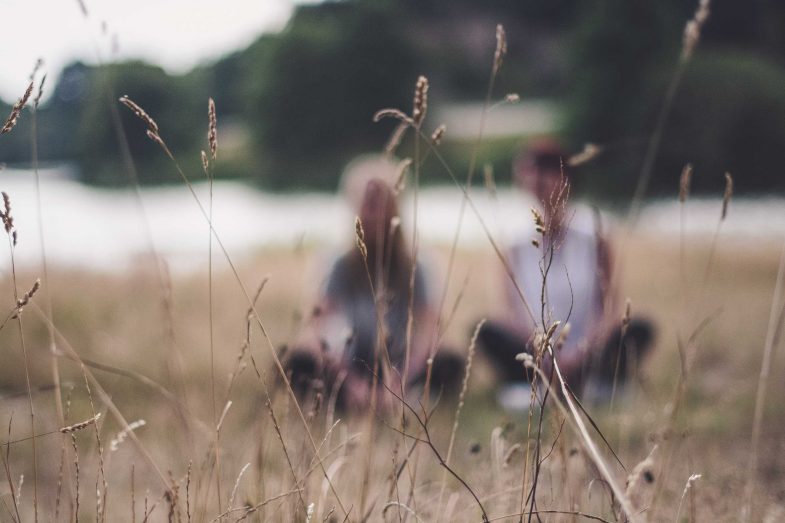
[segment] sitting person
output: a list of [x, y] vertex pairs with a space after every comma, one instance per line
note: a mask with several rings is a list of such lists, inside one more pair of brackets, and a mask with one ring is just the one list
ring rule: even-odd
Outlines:
[[[360, 411], [370, 407], [372, 382], [381, 381], [399, 396], [404, 382], [408, 390], [414, 383], [422, 383], [430, 349], [436, 338], [437, 315], [429, 299], [421, 264], [417, 264], [412, 287], [411, 283], [413, 260], [401, 230], [396, 195], [393, 189], [395, 166], [384, 159], [365, 159], [350, 166], [344, 178], [344, 188], [362, 225], [363, 247], [355, 244], [334, 263], [319, 301], [293, 349], [285, 361], [292, 378], [293, 385], [302, 392], [319, 379], [328, 390], [340, 386], [337, 397], [339, 406], [349, 411]], [[380, 386], [377, 390], [377, 405], [391, 405], [395, 397]], [[412, 306], [410, 341], [406, 338]]]
[[[594, 388], [609, 392], [616, 382], [623, 383], [634, 370], [635, 365], [651, 345], [654, 331], [648, 322], [636, 319], [623, 321], [616, 310], [610, 282], [612, 267], [609, 245], [590, 213], [568, 206], [570, 172], [562, 161], [564, 155], [558, 144], [550, 140], [539, 140], [519, 156], [514, 163], [516, 185], [536, 199], [541, 209], [537, 224], [533, 219], [530, 233], [510, 246], [507, 257], [515, 283], [505, 273], [505, 285], [508, 309], [508, 316], [500, 321], [486, 323], [478, 337], [479, 346], [492, 362], [505, 384], [527, 384], [531, 377], [514, 358], [521, 352], [535, 353], [534, 340], [536, 331], [560, 322], [552, 338], [560, 371], [571, 389], [579, 394], [589, 381]], [[525, 408], [530, 401], [525, 387], [502, 388], [499, 400], [512, 408]], [[545, 354], [541, 365], [547, 376], [551, 371], [551, 358]]]

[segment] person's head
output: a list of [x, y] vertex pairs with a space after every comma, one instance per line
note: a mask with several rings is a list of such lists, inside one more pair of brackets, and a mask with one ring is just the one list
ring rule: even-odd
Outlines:
[[377, 240], [383, 240], [391, 228], [391, 221], [398, 215], [397, 198], [393, 188], [396, 165], [382, 156], [363, 156], [351, 162], [345, 171], [342, 182], [343, 190], [354, 212], [362, 222], [368, 248], [372, 249], [376, 246]]
[[517, 186], [528, 192], [539, 201], [548, 202], [561, 183], [562, 177], [569, 178], [569, 172], [565, 164], [566, 160], [565, 152], [556, 140], [548, 138], [541, 138], [529, 143], [519, 152], [514, 161], [514, 180]]

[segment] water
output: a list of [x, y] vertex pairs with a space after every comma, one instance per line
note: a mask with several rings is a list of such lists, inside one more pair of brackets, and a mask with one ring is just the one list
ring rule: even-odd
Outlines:
[[[42, 219], [48, 260], [54, 265], [114, 271], [124, 271], [150, 252], [150, 237], [157, 252], [166, 258], [175, 270], [189, 270], [204, 266], [207, 251], [208, 225], [193, 197], [184, 186], [141, 189], [141, 209], [133, 191], [100, 189], [83, 185], [68, 177], [63, 169], [41, 170]], [[328, 247], [348, 246], [354, 232], [353, 217], [342, 198], [323, 193], [306, 193], [283, 195], [264, 193], [238, 182], [217, 182], [214, 187], [213, 209], [215, 229], [230, 254], [238, 259], [252, 255], [265, 247], [293, 247], [300, 243]], [[37, 265], [41, 259], [34, 179], [30, 171], [6, 169], [0, 173], [0, 189], [10, 194], [19, 240], [15, 255], [19, 266]], [[472, 191], [472, 199], [488, 230], [502, 243], [507, 238], [529, 233], [531, 202], [513, 190], [501, 190], [495, 198], [480, 189]], [[779, 237], [785, 234], [785, 198], [770, 198], [761, 200], [739, 199], [733, 201], [722, 231], [727, 236]], [[421, 241], [427, 244], [450, 244], [454, 236], [461, 202], [461, 193], [456, 187], [435, 187], [420, 192], [418, 222]], [[645, 233], [677, 234], [680, 227], [679, 206], [675, 200], [648, 203], [644, 208], [638, 225]], [[722, 205], [719, 199], [690, 200], [687, 210], [684, 230], [691, 235], [714, 234]], [[467, 208], [460, 243], [468, 247], [488, 244], [481, 224], [471, 209]], [[413, 208], [410, 195], [401, 208], [405, 228], [411, 230]], [[206, 208], [209, 200], [206, 183], [195, 184], [197, 194]], [[7, 269], [10, 258], [4, 255], [0, 259], [0, 267]]]

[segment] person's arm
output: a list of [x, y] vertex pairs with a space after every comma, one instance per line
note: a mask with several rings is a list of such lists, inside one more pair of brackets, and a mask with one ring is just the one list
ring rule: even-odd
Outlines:
[[597, 234], [597, 257], [598, 277], [599, 281], [602, 306], [604, 311], [612, 310], [616, 304], [615, 288], [612, 287], [613, 269], [613, 256], [612, 247], [609, 239], [606, 235]]
[[[323, 353], [324, 344], [337, 343], [331, 331], [335, 330], [334, 326], [343, 313], [339, 298], [344, 285], [344, 266], [343, 257], [334, 263], [332, 267], [319, 297], [311, 312], [297, 336], [292, 349], [319, 354]], [[343, 347], [327, 347], [332, 353]]]
[[[501, 276], [507, 308], [507, 315], [503, 324], [524, 339], [528, 339], [531, 335], [533, 330], [532, 319], [527, 311], [526, 306], [522, 301], [521, 295], [516, 285], [520, 287], [521, 292], [523, 291], [522, 284], [515, 270], [521, 266], [519, 249], [526, 248], [536, 249], [533, 245], [526, 245], [514, 247], [508, 250], [506, 254], [506, 261], [510, 266], [510, 268], [516, 281], [512, 280], [506, 269], [502, 266]], [[539, 271], [539, 267], [536, 266], [529, 269]], [[534, 306], [529, 302], [529, 307]]]
[[614, 281], [614, 272], [618, 272], [618, 267], [614, 267], [614, 254], [609, 235], [599, 231], [597, 235], [597, 259], [599, 294], [597, 306], [597, 324], [590, 339], [594, 345], [601, 345], [610, 332], [618, 325], [619, 318], [617, 313], [619, 305], [618, 288]]

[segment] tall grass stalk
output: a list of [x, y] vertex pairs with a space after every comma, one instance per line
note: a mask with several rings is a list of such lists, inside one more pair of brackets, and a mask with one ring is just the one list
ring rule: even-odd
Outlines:
[[[453, 426], [450, 435], [448, 447], [445, 458], [445, 462], [449, 465], [453, 453], [455, 438], [460, 421], [460, 415], [464, 405], [465, 397], [471, 373], [476, 344], [480, 331], [486, 320], [482, 319], [476, 326], [468, 348], [463, 380], [461, 389], [458, 398], [458, 403], [454, 415]], [[442, 499], [446, 485], [447, 471], [445, 470], [442, 475], [441, 484], [437, 506], [437, 518], [440, 520], [443, 514], [442, 507]]]
[[[408, 303], [406, 333], [406, 349], [401, 391], [401, 398], [403, 398], [406, 390], [405, 383], [409, 369], [411, 353], [412, 334], [414, 319], [414, 305], [415, 279], [417, 275], [417, 262], [419, 245], [418, 224], [419, 191], [421, 162], [421, 131], [427, 108], [428, 81], [424, 76], [420, 76], [415, 87], [414, 106], [412, 112], [413, 127], [415, 131], [414, 140], [414, 171], [412, 245]], [[420, 454], [416, 452], [412, 466], [409, 470], [410, 478], [410, 486], [406, 504], [416, 508], [415, 494], [417, 473]], [[429, 403], [433, 350], [431, 350], [430, 358], [426, 361], [426, 374], [423, 392], [423, 409], [427, 411]], [[405, 424], [405, 406], [401, 404], [401, 428], [403, 431]], [[407, 468], [410, 463], [407, 459]]]
[[9, 417], [7, 437], [9, 441], [5, 446], [5, 452], [0, 446], [0, 457], [2, 460], [10, 493], [10, 496], [14, 511], [13, 518], [15, 513], [15, 523], [21, 523], [21, 519], [19, 511], [19, 506], [17, 502], [17, 489], [12, 476], [10, 461], [10, 444], [13, 415]]
[[657, 115], [655, 124], [649, 139], [630, 205], [627, 213], [626, 226], [619, 247], [620, 259], [612, 273], [609, 287], [614, 289], [617, 284], [629, 240], [633, 233], [653, 171], [665, 129], [684, 74], [691, 60], [700, 38], [700, 31], [708, 18], [710, 0], [698, 0], [698, 7], [693, 18], [689, 20], [685, 26], [683, 44], [681, 54], [674, 71]]
[[[80, 370], [95, 390], [101, 402], [105, 405], [122, 429], [127, 429], [127, 433], [130, 438], [141, 455], [147, 461], [151, 468], [157, 475], [165, 489], [169, 491], [170, 483], [159, 467], [157, 462], [138, 438], [133, 430], [129, 429], [129, 424], [109, 395], [85, 363], [66, 337], [52, 324], [53, 329], [57, 339], [59, 339], [59, 346], [65, 349], [66, 354], [80, 366]], [[39, 315], [44, 322], [52, 322], [41, 312]]]
[[750, 456], [746, 473], [746, 482], [741, 517], [742, 521], [749, 521], [752, 515], [753, 500], [755, 480], [758, 466], [759, 449], [766, 397], [766, 392], [775, 345], [776, 334], [783, 319], [781, 309], [785, 311], [785, 303], [783, 299], [785, 276], [785, 241], [782, 247], [776, 281], [773, 294], [769, 320], [755, 399], [755, 404], [750, 451]]
[[[16, 231], [8, 226], [8, 220], [6, 226], [10, 256], [13, 297], [17, 305], [16, 320], [23, 357], [26, 389], [28, 400], [31, 434], [32, 463], [33, 471], [33, 490], [34, 522], [38, 522], [38, 460], [36, 442], [35, 412], [30, 377], [30, 360], [25, 339], [20, 298], [18, 288], [16, 264], [14, 255], [16, 244]], [[5, 217], [10, 218], [10, 207], [8, 195], [3, 192], [3, 197], [5, 201]]]
[[[210, 368], [210, 383], [213, 426], [217, 426], [216, 412], [215, 375], [214, 330], [213, 283], [213, 237], [212, 232], [208, 226], [208, 312], [209, 334]], [[214, 163], [217, 159], [216, 116], [215, 105], [211, 97], [208, 103], [208, 140], [211, 154], [209, 159], [204, 151], [202, 151], [202, 158], [204, 170], [208, 181], [208, 209], [209, 223], [213, 222], [213, 197]], [[215, 461], [218, 510], [222, 512], [221, 485], [221, 468], [219, 435], [216, 430], [215, 437]]]
[[[162, 302], [166, 324], [166, 334], [173, 349], [167, 355], [166, 363], [171, 373], [176, 376], [170, 376], [185, 404], [188, 404], [185, 389], [182, 356], [174, 335], [174, 321], [168, 285], [168, 275], [164, 260], [157, 251], [153, 238], [152, 227], [142, 198], [137, 168], [130, 147], [129, 141], [117, 107], [114, 102], [116, 98], [113, 88], [113, 80], [100, 44], [91, 29], [90, 34], [96, 62], [103, 73], [101, 94], [103, 95], [108, 106], [111, 123], [119, 149], [124, 172], [133, 191], [133, 200], [142, 224], [142, 228], [149, 254], [153, 259], [156, 271], [157, 281], [162, 298]], [[89, 25], [92, 21], [83, 0], [77, 0], [85, 23]], [[175, 411], [181, 420], [186, 419], [181, 410]], [[171, 372], [173, 366], [176, 372]]]
[[147, 133], [148, 137], [160, 146], [165, 154], [173, 163], [177, 171], [195, 202], [200, 212], [209, 225], [215, 240], [228, 264], [234, 278], [241, 290], [244, 298], [253, 314], [253, 318], [260, 329], [264, 338], [270, 354], [277, 370], [294, 405], [307, 436], [311, 447], [316, 456], [325, 477], [335, 498], [345, 517], [349, 515], [328, 475], [323, 463], [318, 454], [318, 450], [314, 439], [298, 401], [266, 328], [247, 289], [240, 276], [238, 270], [216, 230], [204, 206], [196, 193], [192, 184], [169, 148], [157, 132], [148, 129]]
[[[491, 101], [497, 76], [507, 51], [506, 35], [502, 25], [497, 25], [497, 41], [493, 64], [490, 73], [486, 92], [480, 116], [478, 133], [472, 148], [466, 178], [464, 195], [461, 202], [454, 234], [444, 278], [438, 313], [437, 334], [442, 322], [442, 317], [453, 269], [459, 239], [461, 234], [466, 207], [468, 203], [468, 189], [470, 189], [476, 168], [478, 153], [483, 140], [488, 113], [491, 107]], [[431, 357], [437, 348], [438, 340], [435, 340], [431, 351]]]

